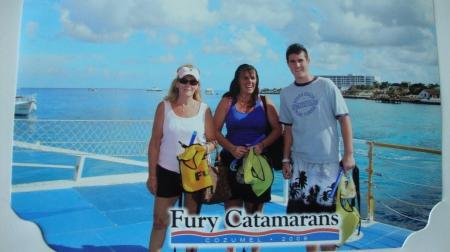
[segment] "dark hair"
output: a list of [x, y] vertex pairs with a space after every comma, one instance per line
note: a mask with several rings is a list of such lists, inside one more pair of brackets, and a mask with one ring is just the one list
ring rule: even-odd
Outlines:
[[254, 71], [256, 75], [256, 82], [255, 89], [251, 96], [252, 96], [252, 104], [255, 105], [258, 98], [259, 92], [259, 78], [258, 73], [255, 67], [251, 65], [247, 64], [242, 64], [236, 69], [234, 77], [230, 84], [229, 91], [224, 94], [223, 98], [227, 97], [231, 97], [233, 99], [233, 103], [237, 102], [237, 97], [240, 92], [239, 77], [242, 72], [249, 71]]
[[299, 54], [303, 51], [305, 55], [306, 59], [309, 59], [308, 53], [306, 48], [302, 45], [298, 43], [294, 43], [289, 46], [286, 51], [286, 60], [288, 63], [289, 59], [289, 55], [294, 54]]

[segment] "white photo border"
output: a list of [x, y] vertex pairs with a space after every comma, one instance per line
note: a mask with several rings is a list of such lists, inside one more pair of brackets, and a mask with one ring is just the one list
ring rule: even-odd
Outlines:
[[[11, 176], [12, 150], [14, 107], [14, 99], [16, 92], [20, 22], [23, 4], [23, 0], [4, 0], [1, 5], [0, 12], [0, 104], [1, 111], [0, 116], [0, 203], [0, 251], [52, 251], [43, 241], [41, 232], [35, 224], [21, 220], [11, 209]], [[450, 23], [450, 2], [446, 0], [434, 0], [437, 39], [438, 45], [441, 92], [442, 102], [442, 175], [443, 187], [442, 194], [443, 200], [433, 208], [427, 227], [414, 233], [407, 239], [403, 248], [395, 249], [386, 249], [382, 251], [423, 251], [430, 248], [437, 251], [444, 251], [450, 243], [444, 234], [450, 233], [450, 205], [449, 201], [450, 181], [450, 141], [450, 70], [450, 45], [450, 27], [446, 25]], [[365, 250], [369, 252], [378, 250]]]

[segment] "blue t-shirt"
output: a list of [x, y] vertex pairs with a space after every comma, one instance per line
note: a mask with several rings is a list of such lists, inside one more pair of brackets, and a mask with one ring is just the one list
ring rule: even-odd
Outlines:
[[254, 145], [262, 141], [266, 137], [265, 133], [266, 125], [266, 116], [261, 99], [258, 99], [254, 108], [251, 112], [247, 113], [239, 112], [236, 108], [236, 104], [232, 104], [229, 110], [225, 120], [226, 127], [227, 131], [226, 138], [233, 144], [239, 146]]

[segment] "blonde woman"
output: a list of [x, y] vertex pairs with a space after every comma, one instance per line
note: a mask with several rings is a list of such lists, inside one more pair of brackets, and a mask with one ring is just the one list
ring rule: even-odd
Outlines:
[[[206, 104], [201, 102], [200, 87], [200, 74], [198, 69], [191, 65], [183, 65], [177, 69], [177, 76], [172, 82], [168, 94], [164, 99], [157, 107], [155, 115], [151, 137], [148, 150], [149, 168], [149, 174], [147, 182], [147, 186], [150, 192], [155, 196], [153, 214], [153, 224], [150, 238], [149, 251], [160, 251], [164, 242], [169, 220], [168, 209], [174, 205], [180, 195], [184, 194], [184, 206], [190, 214], [198, 214], [200, 207], [194, 199], [192, 194], [183, 191], [177, 155], [184, 151], [179, 142], [189, 144], [193, 132], [196, 131], [197, 135], [195, 142], [204, 144], [207, 152], [211, 152], [215, 147], [214, 141], [214, 131], [212, 115], [210, 109]], [[191, 248], [186, 251], [195, 251], [195, 249]]]

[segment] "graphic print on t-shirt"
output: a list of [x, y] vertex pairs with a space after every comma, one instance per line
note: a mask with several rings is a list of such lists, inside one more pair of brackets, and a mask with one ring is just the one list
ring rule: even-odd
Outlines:
[[314, 95], [313, 93], [307, 92], [302, 92], [295, 98], [292, 105], [292, 109], [295, 113], [297, 115], [301, 117], [307, 116], [312, 113], [316, 109], [318, 104], [318, 100]]

